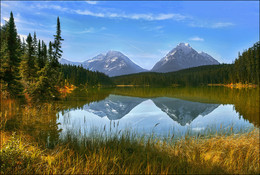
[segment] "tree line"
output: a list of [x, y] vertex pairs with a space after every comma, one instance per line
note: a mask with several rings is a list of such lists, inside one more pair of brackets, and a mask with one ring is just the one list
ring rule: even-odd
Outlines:
[[83, 66], [70, 65], [64, 64], [66, 65], [61, 65], [61, 72], [62, 72], [66, 83], [72, 84], [77, 86], [84, 85], [85, 87], [102, 86], [110, 86], [114, 84], [112, 80], [106, 75], [104, 73], [93, 71], [88, 70], [82, 67]]
[[29, 33], [26, 39], [21, 41], [20, 37], [17, 32], [16, 26], [14, 20], [13, 14], [11, 11], [9, 20], [1, 27], [0, 32], [1, 33], [0, 42], [1, 49], [0, 50], [1, 57], [0, 74], [1, 96], [13, 98], [26, 96], [32, 99], [47, 99], [58, 98], [60, 94], [57, 88], [63, 86], [68, 82], [77, 85], [81, 84], [94, 86], [112, 83], [109, 77], [101, 73], [88, 71], [81, 67], [69, 66], [62, 66], [59, 62], [63, 52], [61, 48], [63, 39], [61, 35], [60, 21], [58, 16], [57, 21], [56, 34], [54, 35], [54, 41], [47, 44], [42, 40], [38, 40], [35, 31], [33, 35]]
[[259, 84], [259, 64], [260, 46], [260, 42], [256, 42], [253, 46], [246, 50], [241, 54], [239, 53], [238, 57], [233, 64], [209, 65], [191, 68], [186, 69], [174, 72], [165, 73], [161, 73], [149, 72], [126, 75], [114, 77], [112, 78], [115, 84], [126, 85], [136, 85], [159, 86], [169, 86], [176, 85], [191, 86], [195, 86], [211, 84], [218, 84], [241, 83], [248, 84], [250, 83], [255, 84]]

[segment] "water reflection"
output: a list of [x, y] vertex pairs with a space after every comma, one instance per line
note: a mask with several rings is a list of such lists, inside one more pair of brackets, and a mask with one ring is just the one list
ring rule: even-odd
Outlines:
[[63, 100], [50, 103], [36, 104], [24, 104], [14, 100], [7, 100], [1, 101], [0, 108], [0, 113], [1, 117], [0, 124], [0, 129], [11, 131], [21, 131], [32, 136], [42, 145], [46, 145], [51, 148], [58, 143], [60, 137], [66, 135], [67, 132], [72, 132], [78, 135], [86, 133], [93, 127], [104, 127], [106, 124], [106, 130], [109, 130], [110, 125], [119, 122], [118, 131], [129, 127], [142, 133], [149, 133], [154, 132], [158, 134], [164, 134], [170, 132], [180, 133], [191, 132], [199, 132], [204, 131], [206, 127], [214, 129], [228, 128], [232, 125], [237, 130], [253, 126], [259, 127], [259, 89], [232, 89], [220, 87], [207, 87], [149, 88], [126, 88], [104, 89], [77, 89], [70, 94]]
[[195, 118], [199, 116], [199, 115], [204, 116], [210, 113], [220, 105], [218, 104], [209, 104], [205, 103], [193, 102], [174, 98], [162, 97], [158, 97], [160, 98], [156, 98], [152, 99], [155, 105], [168, 115], [171, 118], [178, 123], [183, 126], [187, 124], [190, 124]]
[[253, 127], [253, 124], [239, 116], [239, 115], [235, 110], [233, 105], [227, 105], [207, 103], [196, 102], [174, 98], [165, 97], [149, 98], [144, 98], [115, 95], [110, 95], [104, 100], [84, 105], [82, 109], [67, 111], [64, 115], [60, 112], [58, 115], [59, 129], [62, 129], [61, 137], [65, 137], [68, 132], [74, 135], [86, 135], [95, 128], [104, 129], [106, 132], [111, 129], [111, 125], [118, 125], [113, 129], [121, 130], [130, 129], [141, 134], [149, 134], [153, 132], [154, 134], [159, 135], [175, 134], [182, 135], [187, 132], [191, 132], [195, 133], [204, 131], [206, 129], [211, 128], [215, 130], [223, 129], [232, 127], [235, 132], [239, 131], [242, 129]]
[[116, 120], [120, 119], [130, 112], [132, 109], [144, 101], [146, 100], [144, 98], [140, 98], [123, 96], [114, 95], [110, 95], [108, 98], [99, 102], [90, 103], [89, 105], [84, 105], [83, 109], [91, 113], [95, 114], [100, 117], [105, 117], [105, 116], [110, 120]]

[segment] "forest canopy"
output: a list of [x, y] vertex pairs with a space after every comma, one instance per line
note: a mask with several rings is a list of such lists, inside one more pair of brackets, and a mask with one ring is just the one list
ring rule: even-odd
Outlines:
[[9, 20], [0, 28], [1, 38], [1, 47], [0, 51], [1, 55], [0, 78], [1, 92], [1, 96], [12, 98], [21, 97], [25, 96], [34, 99], [42, 100], [48, 99], [59, 98], [60, 94], [58, 88], [70, 83], [76, 85], [95, 86], [112, 85], [113, 83], [108, 76], [102, 73], [89, 71], [81, 67], [74, 66], [60, 65], [59, 60], [62, 56], [62, 41], [64, 40], [61, 35], [61, 26], [59, 16], [57, 19], [56, 33], [53, 41], [47, 44], [42, 40], [38, 39], [35, 31], [33, 34], [29, 33], [26, 39], [21, 40], [20, 36], [18, 35], [13, 14], [11, 11]]

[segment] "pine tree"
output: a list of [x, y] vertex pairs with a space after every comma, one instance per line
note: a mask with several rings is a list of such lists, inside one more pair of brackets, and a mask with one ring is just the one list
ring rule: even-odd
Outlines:
[[[26, 40], [27, 43], [26, 50], [25, 54], [22, 56], [22, 60], [20, 69], [22, 76], [24, 80], [29, 82], [29, 83], [33, 83], [34, 80], [36, 76], [35, 58], [33, 55], [34, 53], [33, 40], [31, 35], [30, 32]], [[29, 86], [28, 83], [26, 85], [27, 87]]]
[[7, 41], [6, 43], [7, 39], [6, 40], [7, 32], [7, 24], [8, 24], [6, 21], [5, 25], [1, 26], [0, 29], [0, 55], [1, 55], [0, 58], [0, 78], [1, 88], [2, 92], [4, 90], [3, 88], [4, 84], [5, 84], [3, 80], [4, 76], [4, 72], [3, 63], [6, 61], [3, 56], [4, 56], [4, 50], [6, 47]]
[[54, 52], [53, 53], [53, 57], [51, 63], [52, 66], [55, 67], [59, 67], [59, 59], [61, 58], [63, 50], [62, 52], [61, 47], [61, 41], [65, 40], [63, 38], [62, 40], [61, 33], [60, 25], [59, 16], [57, 19], [57, 22], [56, 35], [54, 35], [55, 39], [54, 40], [53, 48]]
[[51, 41], [49, 42], [48, 55], [48, 61], [51, 62], [52, 60], [53, 54], [53, 50]]
[[26, 44], [24, 38], [23, 39], [21, 49], [22, 50], [22, 54], [25, 54], [26, 52]]
[[23, 88], [21, 83], [20, 82], [19, 67], [20, 61], [19, 54], [19, 49], [20, 47], [16, 28], [13, 16], [13, 14], [11, 11], [9, 21], [8, 21], [5, 35], [5, 39], [2, 50], [2, 54], [1, 58], [3, 62], [2, 61], [3, 75], [3, 79], [6, 84], [6, 89], [12, 97], [17, 97], [22, 95]]
[[34, 32], [33, 41], [33, 45], [34, 51], [33, 56], [37, 57], [37, 56], [38, 52], [37, 54], [38, 48], [38, 44], [36, 34], [36, 32]]
[[45, 63], [46, 64], [48, 59], [47, 56], [47, 47], [43, 40], [42, 41], [42, 50], [41, 48], [42, 52], [42, 57], [44, 65], [45, 67]]
[[44, 59], [42, 54], [42, 50], [41, 41], [39, 40], [38, 44], [37, 59], [37, 65], [39, 69], [39, 70], [43, 68], [45, 66]]

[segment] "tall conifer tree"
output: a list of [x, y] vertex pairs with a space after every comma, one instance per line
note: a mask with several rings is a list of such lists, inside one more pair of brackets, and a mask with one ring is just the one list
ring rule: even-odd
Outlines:
[[9, 22], [8, 20], [5, 36], [6, 34], [5, 39], [6, 39], [2, 49], [3, 49], [2, 56], [1, 56], [3, 60], [2, 64], [3, 70], [3, 80], [5, 81], [7, 90], [10, 94], [12, 97], [21, 96], [23, 90], [22, 86], [20, 82], [19, 68], [20, 60], [19, 55], [20, 47], [16, 28], [14, 20], [13, 14], [11, 11], [10, 15]]
[[61, 58], [63, 50], [62, 52], [61, 47], [61, 43], [62, 45], [61, 41], [65, 40], [64, 39], [63, 40], [61, 36], [60, 21], [58, 16], [57, 21], [56, 35], [54, 35], [55, 39], [54, 37], [53, 51], [54, 49], [53, 54], [53, 58], [51, 63], [53, 67], [59, 67], [59, 59]]

